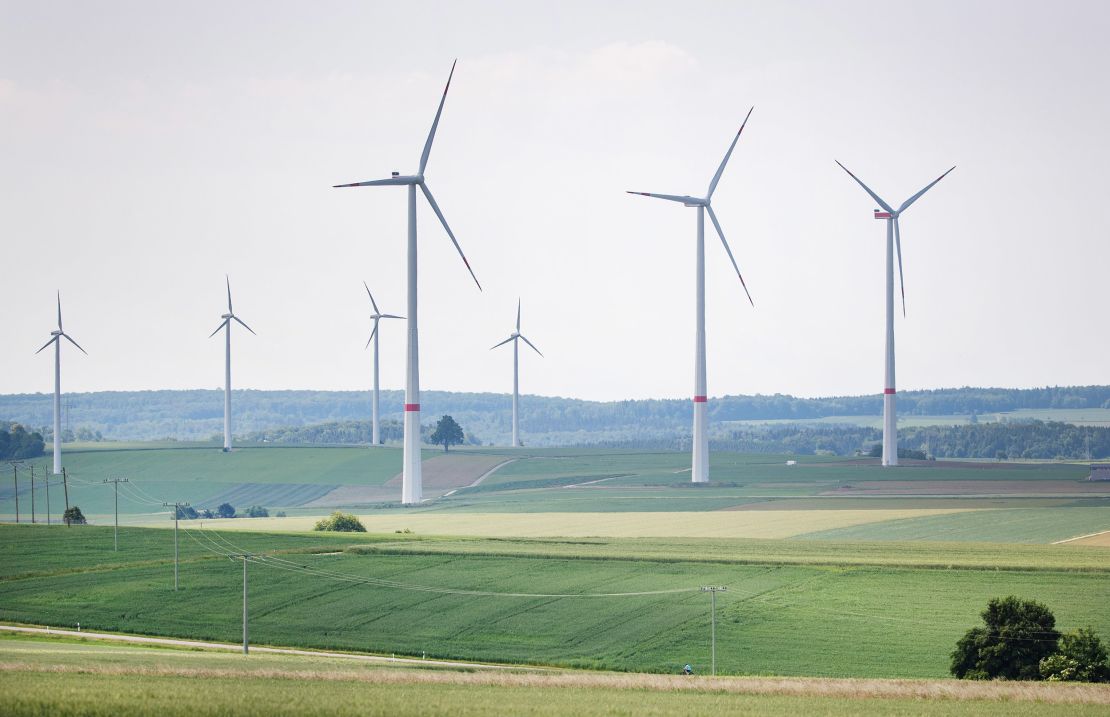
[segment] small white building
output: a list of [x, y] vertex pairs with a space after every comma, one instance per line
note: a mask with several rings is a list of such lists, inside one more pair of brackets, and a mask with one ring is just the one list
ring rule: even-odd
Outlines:
[[1110, 481], [1110, 464], [1090, 464], [1090, 470], [1089, 481]]

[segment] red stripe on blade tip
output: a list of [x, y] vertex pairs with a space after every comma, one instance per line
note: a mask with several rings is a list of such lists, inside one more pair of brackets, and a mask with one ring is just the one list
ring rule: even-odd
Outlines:
[[420, 404], [417, 403], [413, 404], [406, 403], [404, 406], [404, 410], [407, 412], [420, 412]]
[[896, 393], [896, 390], [893, 388], [885, 388], [884, 390], [884, 394], [892, 395]]
[[707, 397], [705, 396], [694, 396], [693, 400], [694, 400], [695, 403], [706, 403], [707, 401]]

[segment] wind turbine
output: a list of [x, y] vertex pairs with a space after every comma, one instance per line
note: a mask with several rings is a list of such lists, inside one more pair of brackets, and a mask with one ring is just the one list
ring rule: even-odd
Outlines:
[[231, 321], [237, 322], [253, 334], [257, 335], [248, 325], [235, 315], [233, 311], [229, 279], [224, 275], [227, 283], [228, 311], [220, 317], [224, 320], [210, 335], [209, 339], [222, 329], [226, 329], [225, 338], [225, 380], [224, 415], [224, 452], [229, 452], [232, 447], [231, 418]]
[[455, 66], [453, 62], [450, 74], [420, 158], [418, 172], [413, 175], [402, 175], [393, 171], [391, 178], [338, 185], [334, 188], [373, 186], [407, 186], [407, 310], [408, 336], [406, 356], [406, 383], [404, 413], [404, 438], [402, 484], [402, 504], [418, 504], [422, 498], [420, 442], [419, 353], [418, 348], [416, 190], [419, 188], [440, 221], [479, 289], [480, 285], [425, 181], [424, 174]]
[[518, 350], [519, 346], [517, 339], [522, 340], [543, 358], [543, 354], [520, 332], [521, 314], [520, 300], [518, 298], [518, 310], [515, 331], [505, 340], [493, 346], [491, 350], [513, 341], [514, 361], [512, 408], [512, 447], [520, 447], [519, 432], [519, 415], [518, 411], [519, 395], [519, 363]]
[[60, 339], [64, 337], [80, 350], [87, 355], [86, 351], [71, 337], [63, 330], [59, 291], [57, 295], [58, 319], [58, 328], [50, 333], [52, 338], [35, 353], [38, 354], [53, 343], [55, 347], [55, 383], [53, 403], [53, 474], [62, 474], [61, 451], [61, 400], [60, 377], [60, 349], [61, 343]]
[[379, 345], [378, 338], [379, 320], [384, 319], [401, 319], [405, 317], [381, 313], [368, 287], [364, 280], [364, 284], [374, 312], [371, 316], [373, 323], [373, 328], [367, 343], [367, 349], [373, 341], [373, 384], [372, 407], [372, 432], [371, 445], [377, 447], [380, 443], [379, 404]]
[[897, 256], [903, 311], [905, 317], [905, 298], [900, 241], [899, 216], [930, 189], [955, 168], [951, 168], [908, 199], [896, 211], [841, 163], [837, 161], [838, 165], [853, 178], [882, 209], [874, 209], [874, 219], [885, 219], [887, 224], [886, 263], [886, 307], [884, 405], [882, 466], [898, 466], [897, 442], [895, 372], [893, 266], [895, 249]]
[[750, 303], [754, 306], [737, 264], [711, 205], [711, 199], [736, 144], [754, 107], [749, 111], [712, 179], [705, 197], [680, 196], [641, 192], [627, 192], [634, 194], [682, 203], [685, 207], [697, 207], [696, 280], [696, 335], [695, 358], [695, 393], [693, 400], [692, 483], [708, 483], [707, 389], [706, 373], [705, 300], [704, 217], [708, 214], [736, 271]]

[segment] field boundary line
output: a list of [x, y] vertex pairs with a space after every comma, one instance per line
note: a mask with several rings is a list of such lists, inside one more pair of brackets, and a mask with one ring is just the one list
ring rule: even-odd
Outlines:
[[[554, 668], [446, 660], [433, 660], [404, 657], [390, 657], [359, 653], [334, 652], [303, 649], [259, 646], [251, 645], [249, 649], [253, 652], [275, 654], [360, 660], [377, 663], [489, 670], [523, 670], [533, 672], [555, 671], [559, 668]], [[56, 628], [0, 624], [0, 630], [28, 634], [49, 635], [140, 644], [195, 648], [219, 651], [242, 651], [242, 644], [123, 634], [72, 630]]]
[[479, 485], [487, 478], [502, 468], [512, 463], [519, 461], [519, 458], [509, 458], [494, 466], [466, 487], [474, 487]]
[[1051, 545], [1057, 545], [1071, 542], [1110, 533], [1110, 530], [1102, 530], [1094, 533], [1072, 537], [1062, 540], [1052, 542]]

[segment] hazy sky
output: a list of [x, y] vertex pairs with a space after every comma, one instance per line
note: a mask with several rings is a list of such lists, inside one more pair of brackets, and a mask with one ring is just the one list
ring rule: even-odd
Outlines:
[[[899, 388], [1108, 383], [1107, 277], [1110, 272], [1108, 39], [1110, 4], [1103, 2], [503, 2], [144, 2], [1, 2], [0, 9], [0, 227], [5, 326], [0, 343], [0, 392], [52, 391], [51, 356], [33, 354], [54, 327], [54, 291], [61, 288], [66, 328], [89, 352], [63, 352], [64, 390], [218, 387], [223, 383], [223, 341], [208, 338], [224, 308], [224, 273], [230, 274], [237, 312], [259, 335], [233, 334], [235, 387], [359, 389], [369, 385], [367, 280], [384, 310], [404, 314], [405, 191], [400, 188], [332, 189], [330, 185], [413, 172], [452, 60], [459, 62], [426, 177], [485, 290], [479, 293], [425, 202], [419, 204], [422, 385], [427, 389], [504, 392], [511, 388], [511, 349], [487, 349], [509, 335], [520, 295], [525, 334], [547, 355], [522, 354], [522, 391], [584, 398], [685, 397], [692, 393], [695, 210], [625, 194], [625, 189], [701, 195], [749, 106], [755, 110], [713, 201], [756, 303], [749, 304], [715, 235], [706, 236], [709, 393], [855, 394], [882, 390], [884, 225], [870, 217], [874, 204], [832, 161], [838, 158], [894, 205], [955, 164], [958, 168], [902, 217], [908, 317], [896, 322]], [[404, 324], [382, 326], [383, 386], [403, 386]]]

